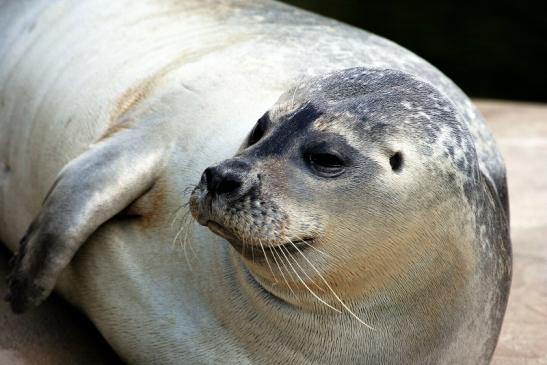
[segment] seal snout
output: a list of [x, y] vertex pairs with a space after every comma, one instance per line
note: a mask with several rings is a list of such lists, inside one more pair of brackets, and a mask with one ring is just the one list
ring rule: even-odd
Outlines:
[[192, 214], [197, 221], [203, 226], [207, 226], [210, 220], [224, 221], [226, 210], [232, 209], [236, 209], [241, 202], [250, 199], [258, 189], [259, 182], [259, 178], [257, 174], [253, 172], [252, 165], [240, 157], [228, 159], [216, 165], [206, 168], [202, 174], [201, 178], [192, 195], [190, 201], [190, 206]]
[[253, 179], [251, 175], [251, 167], [249, 163], [239, 159], [229, 159], [218, 165], [207, 168], [203, 174], [200, 183], [205, 185], [209, 194], [213, 197], [222, 197], [230, 201], [237, 200], [246, 194], [255, 184], [257, 179]]

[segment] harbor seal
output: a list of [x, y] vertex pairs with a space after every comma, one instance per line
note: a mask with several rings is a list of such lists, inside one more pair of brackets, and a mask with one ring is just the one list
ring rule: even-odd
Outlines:
[[[10, 279], [9, 301], [16, 312], [38, 305], [54, 288], [89, 317], [123, 359], [132, 363], [462, 363], [488, 363], [495, 346], [507, 300], [511, 269], [508, 202], [503, 161], [481, 116], [458, 88], [430, 64], [390, 42], [360, 30], [277, 3], [236, 1], [167, 3], [147, 1], [131, 5], [97, 0], [83, 3], [36, 1], [29, 3], [5, 2], [2, 11], [0, 142], [1, 165], [0, 238], [16, 253]], [[186, 218], [190, 213], [204, 228]]]

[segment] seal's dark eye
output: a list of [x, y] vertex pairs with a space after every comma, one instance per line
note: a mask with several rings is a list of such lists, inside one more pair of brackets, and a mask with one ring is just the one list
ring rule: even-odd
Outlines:
[[343, 161], [342, 163], [341, 159], [334, 155], [323, 153], [319, 153], [321, 154], [314, 154], [310, 155], [310, 160], [313, 164], [324, 167], [329, 168], [336, 168], [342, 166], [343, 166]]
[[254, 144], [260, 140], [263, 136], [265, 132], [267, 120], [267, 116], [264, 116], [258, 120], [255, 126], [251, 132], [248, 141], [248, 146], [250, 146]]
[[341, 157], [336, 154], [332, 153], [324, 152], [319, 152], [313, 153], [314, 152], [307, 154], [307, 159], [312, 169], [318, 174], [325, 177], [335, 177], [339, 175], [344, 172], [345, 168], [345, 163]]

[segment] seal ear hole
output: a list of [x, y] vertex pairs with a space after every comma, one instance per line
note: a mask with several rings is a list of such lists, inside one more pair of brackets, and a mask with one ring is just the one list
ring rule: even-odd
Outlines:
[[392, 171], [396, 172], [400, 172], [402, 168], [403, 164], [403, 157], [401, 152], [397, 151], [391, 156], [389, 160], [392, 170]]

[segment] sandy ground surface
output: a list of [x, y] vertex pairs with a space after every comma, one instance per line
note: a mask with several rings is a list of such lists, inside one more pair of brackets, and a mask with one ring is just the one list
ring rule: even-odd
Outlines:
[[[494, 365], [530, 365], [547, 364], [547, 105], [483, 101], [476, 103], [490, 123], [507, 164], [511, 214], [512, 236], [514, 255], [514, 274], [508, 308], [498, 345], [493, 361]], [[4, 302], [0, 302], [0, 364], [111, 364], [119, 361], [87, 320], [56, 296], [52, 296], [45, 304], [33, 312], [20, 316], [13, 316]], [[5, 276], [8, 256], [7, 251], [0, 249], [0, 278]], [[6, 287], [2, 280], [0, 286], [0, 296], [5, 296]]]

